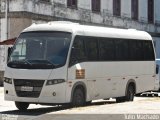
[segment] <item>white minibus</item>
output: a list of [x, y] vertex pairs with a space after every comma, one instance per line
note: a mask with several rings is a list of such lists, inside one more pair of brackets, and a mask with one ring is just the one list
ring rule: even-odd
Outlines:
[[152, 38], [147, 32], [130, 29], [122, 29], [103, 27], [81, 25], [76, 23], [61, 21], [57, 21], [44, 24], [34, 24], [24, 30], [17, 39], [12, 49], [5, 71], [4, 89], [5, 95], [5, 100], [14, 101], [16, 106], [19, 110], [26, 110], [30, 104], [56, 104], [58, 105], [68, 103], [74, 106], [81, 106], [91, 102], [92, 100], [112, 98], [115, 98], [117, 102], [133, 101], [134, 95], [140, 93], [154, 89], [156, 73], [155, 53]]

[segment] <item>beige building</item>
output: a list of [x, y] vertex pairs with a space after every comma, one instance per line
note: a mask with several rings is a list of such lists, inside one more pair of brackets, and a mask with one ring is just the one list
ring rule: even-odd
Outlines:
[[[160, 9], [159, 4], [160, 6], [160, 0], [0, 0], [0, 40], [2, 41], [10, 38], [17, 37], [21, 31], [25, 28], [29, 26], [33, 23], [40, 23], [57, 20], [67, 20], [81, 23], [82, 24], [92, 24], [101, 26], [105, 26], [121, 28], [126, 28], [142, 30], [149, 32], [152, 36], [156, 43], [157, 55], [160, 59], [160, 50], [157, 49], [160, 48]], [[0, 46], [0, 76], [3, 76], [3, 72], [5, 69], [6, 54], [5, 50], [5, 46]], [[5, 14], [7, 10], [9, 12], [6, 19]]]

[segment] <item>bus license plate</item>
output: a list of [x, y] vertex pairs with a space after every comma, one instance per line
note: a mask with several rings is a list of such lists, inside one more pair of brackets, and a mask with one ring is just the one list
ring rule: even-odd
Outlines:
[[27, 86], [22, 86], [21, 89], [21, 91], [29, 91], [27, 92], [33, 91], [33, 87]]

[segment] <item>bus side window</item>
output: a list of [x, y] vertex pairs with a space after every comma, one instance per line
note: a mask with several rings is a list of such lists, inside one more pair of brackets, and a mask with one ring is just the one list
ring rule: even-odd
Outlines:
[[100, 53], [99, 51], [100, 56], [100, 60], [103, 61], [114, 61], [115, 59], [115, 41], [113, 39], [105, 38], [101, 38], [101, 40], [99, 40], [99, 47], [100, 51], [99, 49]]
[[155, 59], [155, 58], [153, 50], [154, 52], [153, 47], [153, 46], [151, 41], [146, 41], [143, 43], [143, 47], [145, 48], [143, 48], [145, 52], [144, 57], [145, 60], [150, 60], [148, 61], [153, 60]]
[[99, 56], [98, 53], [99, 55], [98, 51], [99, 53], [98, 48], [98, 39], [95, 37], [87, 37], [87, 39], [85, 39], [85, 43], [86, 47], [87, 55], [89, 61], [98, 61], [99, 60]]
[[84, 43], [83, 37], [77, 36], [76, 36], [72, 47], [70, 59], [70, 66], [74, 65], [74, 64], [85, 61], [87, 57], [86, 56], [85, 48]]

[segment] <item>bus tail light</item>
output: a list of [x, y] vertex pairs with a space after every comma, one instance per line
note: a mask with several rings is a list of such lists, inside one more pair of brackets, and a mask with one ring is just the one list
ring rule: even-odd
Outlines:
[[54, 79], [52, 80], [47, 80], [46, 86], [47, 85], [52, 85], [62, 83], [66, 81], [63, 79]]

